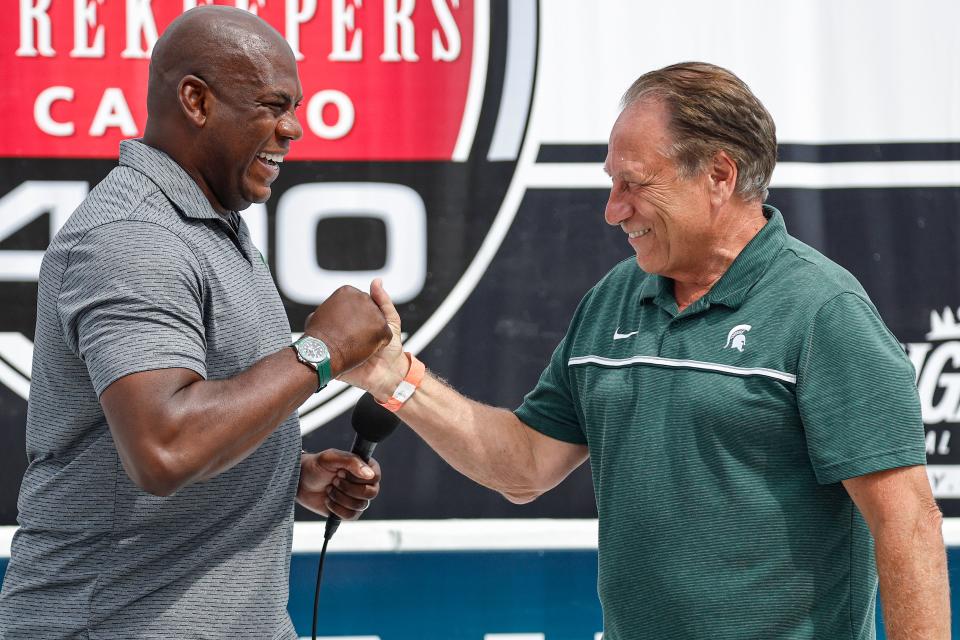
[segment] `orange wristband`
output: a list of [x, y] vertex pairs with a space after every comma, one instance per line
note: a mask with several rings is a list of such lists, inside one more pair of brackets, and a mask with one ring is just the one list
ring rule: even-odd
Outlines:
[[409, 352], [405, 352], [409, 362], [409, 369], [404, 379], [400, 382], [390, 398], [387, 402], [377, 402], [382, 406], [392, 412], [398, 411], [420, 386], [426, 371], [425, 365]]

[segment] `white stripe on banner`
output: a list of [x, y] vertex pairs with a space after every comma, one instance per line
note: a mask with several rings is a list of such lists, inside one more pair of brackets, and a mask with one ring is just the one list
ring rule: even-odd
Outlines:
[[488, 161], [515, 160], [519, 152], [527, 124], [531, 92], [534, 85], [534, 75], [536, 64], [537, 3], [533, 0], [510, 0], [508, 5], [506, 66], [499, 110], [487, 157]]
[[[343, 522], [337, 535], [330, 541], [329, 552], [459, 551], [597, 549], [598, 528], [596, 519], [445, 519], [441, 520], [398, 520]], [[294, 527], [293, 551], [303, 553], [320, 553], [323, 541], [324, 522], [297, 522]]]
[[472, 55], [470, 77], [466, 102], [460, 130], [457, 138], [452, 156], [452, 160], [456, 162], [464, 162], [468, 159], [473, 143], [481, 109], [486, 77], [488, 60], [489, 18], [489, 11], [488, 0], [475, 0], [473, 17], [474, 23], [473, 41], [474, 45]]
[[[342, 523], [337, 535], [330, 541], [329, 552], [409, 552], [428, 551], [593, 550], [597, 548], [598, 528], [596, 519], [444, 519], [440, 520], [374, 520]], [[325, 522], [295, 522], [292, 546], [293, 553], [319, 553], [322, 547]], [[17, 526], [0, 526], [0, 557], [9, 557], [12, 539]]]
[[[771, 188], [800, 188], [811, 189], [931, 187], [960, 187], [960, 161], [917, 161], [910, 162], [795, 163], [783, 162], [777, 164], [772, 177]], [[526, 187], [532, 188], [573, 189], [583, 188], [610, 189], [610, 178], [604, 173], [602, 163], [537, 163], [528, 171]]]
[[7, 365], [0, 359], [0, 384], [4, 385], [27, 401], [29, 397], [30, 381], [15, 370]]
[[[596, 519], [464, 519], [460, 520], [413, 520], [345, 522], [330, 544], [329, 553], [453, 551], [571, 551], [597, 550], [598, 528]], [[319, 553], [322, 545], [324, 522], [295, 522], [292, 552], [296, 554], [307, 553]], [[960, 518], [945, 518], [943, 526], [944, 541], [949, 546], [960, 546]], [[17, 526], [0, 526], [0, 558], [9, 558], [12, 539]]]
[[610, 367], [624, 367], [639, 364], [647, 364], [677, 368], [685, 368], [727, 373], [739, 376], [761, 376], [775, 379], [796, 385], [796, 375], [765, 368], [753, 368], [739, 367], [707, 362], [650, 356], [636, 356], [624, 359], [614, 359], [597, 356], [582, 356], [570, 358], [568, 362], [569, 366], [592, 364]]
[[32, 367], [33, 343], [21, 333], [17, 332], [0, 332], [0, 356], [9, 363], [28, 380], [32, 375]]

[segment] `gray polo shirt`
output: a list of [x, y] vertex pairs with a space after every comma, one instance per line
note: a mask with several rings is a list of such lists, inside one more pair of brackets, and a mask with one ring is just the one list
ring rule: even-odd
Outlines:
[[121, 144], [119, 165], [94, 189], [52, 241], [41, 266], [33, 373], [26, 432], [28, 464], [19, 496], [19, 524], [0, 600], [0, 638], [295, 638], [286, 608], [294, 497], [299, 471], [300, 434], [297, 416], [292, 414], [250, 457], [215, 478], [186, 487], [170, 497], [156, 497], [138, 488], [123, 470], [98, 398], [117, 378], [140, 371], [179, 367], [191, 369], [209, 380], [234, 376], [260, 359], [290, 344], [290, 327], [273, 279], [237, 213], [229, 221], [215, 212], [194, 181], [168, 155], [134, 140]]

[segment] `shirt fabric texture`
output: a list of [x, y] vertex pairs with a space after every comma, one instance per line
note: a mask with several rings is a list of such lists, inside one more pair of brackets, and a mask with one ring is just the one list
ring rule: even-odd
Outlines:
[[140, 371], [185, 367], [210, 380], [234, 377], [260, 359], [290, 344], [290, 325], [272, 277], [237, 213], [230, 214], [239, 232], [213, 209], [195, 182], [169, 156], [138, 141], [121, 142], [119, 164], [91, 193], [52, 240], [41, 266], [33, 372], [26, 431], [28, 463], [18, 501], [19, 523], [0, 599], [0, 637], [9, 640], [24, 638], [144, 639], [149, 638], [296, 638], [286, 610], [294, 500], [299, 470], [300, 434], [297, 416], [292, 414], [246, 459], [212, 479], [187, 486], [168, 497], [157, 497], [138, 488], [123, 470], [98, 396], [117, 379]]
[[588, 445], [599, 518], [599, 593], [603, 607], [605, 639], [865, 640], [874, 638], [877, 577], [869, 528], [839, 481], [875, 471], [925, 463], [924, 435], [913, 366], [854, 276], [787, 233], [779, 210], [764, 206], [768, 221], [705, 296], [678, 314], [670, 279], [644, 273], [632, 258], [619, 264], [586, 295], [538, 384], [515, 412], [522, 422], [555, 439]]

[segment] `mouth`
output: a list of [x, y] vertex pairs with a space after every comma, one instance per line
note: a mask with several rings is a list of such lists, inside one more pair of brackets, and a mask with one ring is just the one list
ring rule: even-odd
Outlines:
[[283, 161], [284, 154], [280, 153], [272, 153], [261, 151], [256, 154], [254, 165], [258, 170], [254, 171], [258, 179], [268, 186], [279, 176], [280, 166]]
[[652, 227], [647, 227], [642, 229], [634, 231], [627, 231], [628, 237], [630, 239], [634, 239], [642, 237], [652, 231]]
[[271, 153], [260, 151], [256, 156], [257, 158], [266, 164], [273, 167], [278, 167], [283, 161], [283, 154]]

